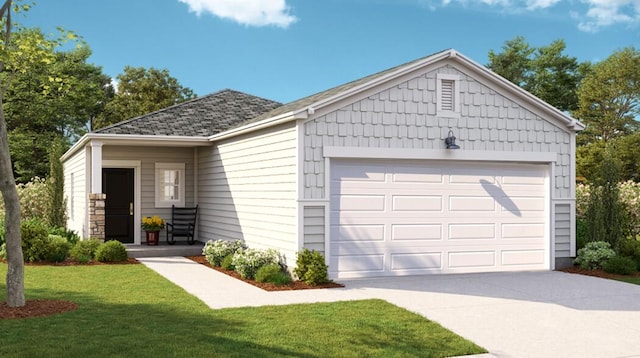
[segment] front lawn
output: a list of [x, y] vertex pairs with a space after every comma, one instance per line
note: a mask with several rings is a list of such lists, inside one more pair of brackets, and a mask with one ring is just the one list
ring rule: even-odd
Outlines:
[[616, 280], [630, 283], [638, 285], [640, 285], [640, 277], [636, 276], [621, 276], [615, 278]]
[[[213, 310], [197, 299], [142, 265], [106, 265], [102, 266], [25, 266], [27, 299], [52, 299], [75, 301], [79, 306], [78, 310], [50, 317], [15, 320], [0, 320], [0, 357], [110, 356], [160, 357], [167, 356], [194, 357], [204, 356], [211, 357], [279, 357], [283, 356], [300, 357], [354, 356], [371, 357], [441, 357], [483, 353], [483, 349], [424, 318], [381, 300], [369, 300], [333, 303]], [[7, 264], [0, 264], [0, 302], [5, 300], [6, 288], [4, 280]]]

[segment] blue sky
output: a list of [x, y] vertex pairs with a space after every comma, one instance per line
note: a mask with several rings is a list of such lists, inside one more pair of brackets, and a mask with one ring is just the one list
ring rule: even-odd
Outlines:
[[444, 49], [453, 48], [481, 64], [486, 64], [488, 50], [500, 51], [503, 42], [521, 34], [532, 46], [542, 46], [562, 37], [567, 45], [566, 53], [583, 61], [600, 61], [617, 49], [629, 46], [640, 47], [640, 0], [107, 0], [40, 0], [24, 17], [18, 16], [15, 20], [27, 26], [38, 27], [51, 34], [58, 25], [81, 35], [94, 51], [90, 62], [103, 67], [104, 73], [116, 77], [126, 65], [165, 68], [184, 85], [202, 95], [229, 88], [283, 102], [288, 102]]

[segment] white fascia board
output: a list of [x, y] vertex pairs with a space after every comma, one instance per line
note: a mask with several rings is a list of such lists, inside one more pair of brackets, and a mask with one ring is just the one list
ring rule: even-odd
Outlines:
[[492, 79], [499, 84], [505, 87], [525, 100], [532, 103], [562, 122], [564, 122], [567, 130], [580, 131], [585, 129], [585, 125], [570, 116], [521, 88], [505, 78], [463, 55], [452, 50], [454, 53], [451, 57], [466, 65], [471, 68], [475, 68], [479, 72]]
[[249, 132], [274, 126], [294, 120], [300, 118], [307, 118], [299, 115], [297, 117], [293, 112], [289, 112], [273, 117], [269, 118], [243, 126], [222, 132], [208, 137], [207, 140], [210, 142], [217, 141], [239, 135]]
[[126, 145], [137, 146], [159, 146], [182, 147], [205, 146], [209, 145], [209, 141], [204, 137], [172, 136], [146, 135], [107, 134], [97, 133], [87, 133], [82, 137], [61, 157], [61, 161], [64, 161], [78, 150], [92, 141], [97, 140], [101, 141], [105, 145], [115, 145], [122, 146]]

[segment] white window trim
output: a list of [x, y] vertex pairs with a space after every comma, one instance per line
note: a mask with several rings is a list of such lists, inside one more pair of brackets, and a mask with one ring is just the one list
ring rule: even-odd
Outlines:
[[[436, 74], [437, 84], [436, 88], [437, 92], [437, 116], [441, 117], [454, 118], [460, 118], [460, 80], [459, 75], [447, 74]], [[453, 90], [453, 105], [454, 109], [453, 111], [447, 110], [442, 109], [442, 80], [454, 81]]]
[[[155, 183], [154, 187], [155, 197], [155, 208], [166, 208], [174, 205], [177, 207], [185, 207], [185, 163], [155, 163]], [[163, 200], [160, 196], [160, 186], [162, 185], [161, 178], [161, 173], [165, 170], [173, 170], [178, 171], [179, 175], [178, 179], [179, 183], [179, 200]]]

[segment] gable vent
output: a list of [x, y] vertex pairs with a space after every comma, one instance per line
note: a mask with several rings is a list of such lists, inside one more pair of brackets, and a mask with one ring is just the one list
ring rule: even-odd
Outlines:
[[445, 111], [455, 111], [455, 98], [454, 94], [455, 86], [455, 80], [445, 80], [443, 79], [441, 83], [441, 109]]

